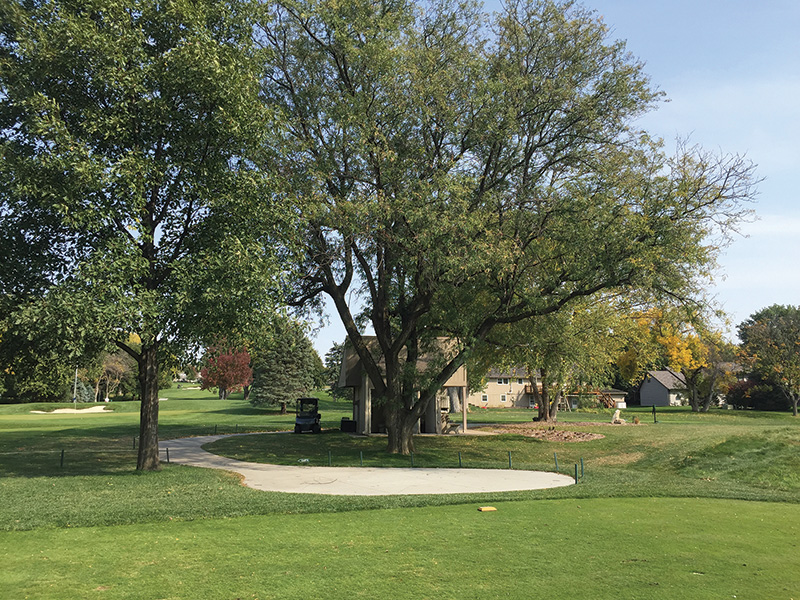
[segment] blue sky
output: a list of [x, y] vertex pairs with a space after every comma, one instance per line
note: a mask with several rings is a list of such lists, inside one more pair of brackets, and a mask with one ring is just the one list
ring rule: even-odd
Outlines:
[[[629, 51], [642, 60], [654, 86], [665, 92], [669, 101], [641, 120], [640, 126], [672, 145], [677, 136], [716, 152], [744, 155], [758, 165], [756, 174], [763, 178], [756, 203], [752, 207], [759, 219], [742, 227], [742, 235], [719, 257], [720, 269], [710, 293], [729, 315], [734, 326], [759, 309], [774, 303], [800, 305], [800, 164], [800, 3], [796, 0], [766, 0], [757, 3], [738, 0], [588, 0], [582, 4], [597, 11], [611, 30], [611, 38], [626, 40]], [[318, 332], [313, 343], [322, 357], [334, 341], [343, 341], [344, 331], [333, 313], [329, 325]], [[497, 10], [499, 1], [486, 2], [486, 10]]]
[[767, 0], [758, 3], [735, 0], [707, 0], [656, 2], [624, 0], [592, 0], [584, 5], [596, 10], [610, 27], [615, 38], [627, 40], [628, 49], [645, 63], [652, 82], [665, 92], [670, 101], [642, 119], [642, 127], [670, 142], [678, 136], [690, 136], [690, 141], [713, 151], [743, 154], [757, 165], [758, 177], [764, 177], [754, 209], [758, 220], [741, 228], [746, 237], [737, 238], [719, 259], [721, 268], [711, 292], [737, 325], [758, 309], [774, 303], [800, 305], [800, 197], [797, 180], [800, 172], [800, 42], [796, 27], [800, 24], [800, 4], [795, 0]]

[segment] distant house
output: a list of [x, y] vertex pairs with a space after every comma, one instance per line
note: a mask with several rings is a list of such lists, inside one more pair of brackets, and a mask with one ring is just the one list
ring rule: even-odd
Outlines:
[[[483, 408], [513, 407], [522, 408], [530, 408], [534, 402], [533, 390], [525, 368], [521, 367], [513, 367], [506, 370], [491, 369], [486, 377], [486, 384], [483, 390], [468, 395], [468, 404]], [[542, 386], [537, 377], [537, 385]]]
[[[353, 419], [355, 423], [355, 431], [362, 434], [381, 433], [387, 431], [383, 412], [373, 405], [372, 398], [373, 386], [353, 345], [347, 339], [344, 349], [338, 387], [353, 387]], [[442, 414], [449, 412], [450, 403], [448, 390], [453, 388], [460, 402], [466, 397], [467, 385], [466, 368], [462, 365], [447, 382], [418, 424], [415, 433], [442, 433]], [[363, 336], [367, 346], [376, 356], [380, 354], [376, 338], [372, 336]], [[423, 370], [429, 360], [424, 355], [418, 360], [417, 367]], [[383, 367], [384, 362], [381, 357], [378, 365]], [[442, 338], [441, 343], [446, 344], [447, 340]]]
[[686, 398], [687, 386], [683, 375], [667, 368], [667, 370], [649, 371], [640, 387], [640, 402], [642, 406], [681, 406]]
[[606, 388], [600, 391], [600, 395], [610, 398], [613, 403], [615, 408], [625, 408], [626, 400], [627, 396], [627, 392], [613, 388]]

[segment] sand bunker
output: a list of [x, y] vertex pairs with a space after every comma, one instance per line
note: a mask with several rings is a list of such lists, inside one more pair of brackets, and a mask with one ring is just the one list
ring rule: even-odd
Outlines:
[[51, 411], [43, 411], [35, 410], [29, 412], [36, 414], [53, 414], [76, 413], [93, 413], [106, 412], [110, 413], [114, 411], [108, 409], [104, 406], [94, 406], [83, 409], [69, 408], [62, 408]]

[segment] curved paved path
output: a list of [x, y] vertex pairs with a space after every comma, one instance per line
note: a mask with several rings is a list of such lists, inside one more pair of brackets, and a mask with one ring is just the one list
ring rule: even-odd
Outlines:
[[243, 475], [245, 485], [257, 489], [276, 492], [371, 496], [388, 495], [445, 494], [513, 491], [541, 489], [572, 485], [574, 478], [557, 473], [517, 470], [421, 468], [323, 467], [273, 465], [240, 461], [213, 454], [203, 450], [201, 446], [230, 435], [218, 435], [160, 441], [161, 458], [165, 461], [168, 448], [170, 462], [199, 467], [223, 469]]

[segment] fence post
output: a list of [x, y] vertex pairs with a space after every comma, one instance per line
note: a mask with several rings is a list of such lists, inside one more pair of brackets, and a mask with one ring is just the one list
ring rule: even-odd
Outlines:
[[574, 476], [576, 485], [578, 482], [578, 465], [576, 462], [575, 467], [575, 474]]
[[559, 471], [559, 467], [558, 463], [557, 454], [555, 451], [554, 454], [555, 468], [557, 472]]
[[170, 463], [169, 450], [168, 446], [166, 449], [166, 459], [167, 463]]
[[508, 451], [508, 459], [509, 469], [513, 469], [512, 458], [511, 453], [512, 452]]
[[581, 472], [581, 478], [583, 478], [584, 474], [584, 461], [582, 457], [580, 458]]
[[462, 454], [460, 450], [458, 453], [458, 456], [459, 468], [462, 468]]
[[363, 451], [360, 451], [360, 466], [364, 467], [363, 466]]

